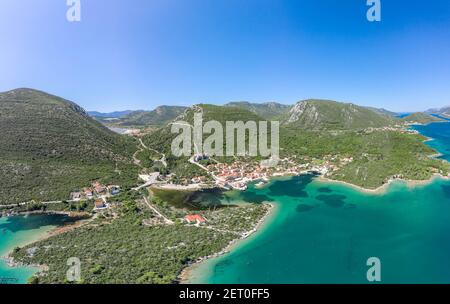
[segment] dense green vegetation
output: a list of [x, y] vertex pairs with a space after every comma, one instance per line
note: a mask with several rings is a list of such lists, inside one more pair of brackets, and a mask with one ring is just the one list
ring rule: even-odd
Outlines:
[[365, 142], [359, 153], [354, 156], [355, 160], [331, 176], [335, 179], [344, 181], [367, 188], [375, 188], [387, 182], [389, 178], [395, 177], [410, 180], [425, 180], [430, 178], [433, 174], [438, 173], [447, 176], [450, 172], [450, 164], [443, 160], [431, 158], [430, 155], [435, 154], [435, 150], [431, 149], [423, 143], [424, 137], [417, 135], [403, 134], [396, 132], [377, 132], [368, 137], [360, 139]]
[[239, 102], [232, 102], [224, 105], [230, 107], [235, 107], [247, 110], [267, 120], [281, 120], [285, 119], [289, 111], [293, 107], [290, 105], [285, 105], [274, 102], [261, 103]]
[[299, 158], [305, 156], [320, 159], [328, 155], [339, 155], [343, 157], [351, 157], [355, 160], [333, 174], [332, 178], [367, 188], [376, 188], [387, 182], [389, 178], [395, 176], [413, 180], [422, 180], [430, 178], [434, 172], [446, 175], [450, 169], [448, 162], [428, 157], [436, 152], [424, 144], [425, 136], [401, 133], [397, 131], [379, 131], [365, 132], [361, 131], [321, 132], [305, 132], [299, 133], [295, 130], [288, 130], [282, 138], [283, 155], [295, 155]]
[[221, 250], [232, 239], [232, 235], [201, 228], [179, 225], [149, 227], [139, 224], [144, 217], [139, 213], [126, 215], [110, 224], [100, 224], [96, 226], [83, 227], [72, 231], [29, 246], [39, 248], [32, 258], [28, 257], [25, 249], [15, 253], [14, 257], [26, 263], [40, 264], [49, 266], [49, 270], [45, 276], [39, 277], [39, 283], [66, 283], [67, 260], [71, 257], [79, 257], [82, 264], [82, 282], [91, 284], [108, 283], [170, 283], [175, 281], [178, 273], [188, 262]]
[[57, 213], [84, 212], [88, 215], [93, 211], [94, 207], [94, 200], [85, 201], [73, 202], [64, 201], [57, 203], [48, 204], [44, 204], [40, 202], [35, 202], [23, 205], [18, 205], [7, 209], [7, 212], [20, 213], [27, 213], [31, 212], [44, 213]]
[[205, 216], [211, 224], [213, 224], [215, 228], [223, 230], [229, 230], [240, 233], [244, 233], [249, 231], [254, 228], [255, 224], [267, 214], [267, 209], [260, 206], [262, 205], [250, 204], [252, 205], [236, 206], [231, 206], [225, 207], [218, 212], [209, 210], [204, 213]]
[[28, 89], [19, 89], [0, 94], [0, 152], [2, 156], [0, 162], [0, 176], [2, 183], [0, 190], [0, 204], [8, 204], [32, 200], [40, 201], [62, 199], [67, 199], [71, 191], [87, 186], [95, 179], [99, 179], [105, 182], [111, 181], [127, 187], [135, 182], [138, 169], [133, 166], [131, 156], [136, 149], [136, 144], [134, 140], [128, 137], [116, 134], [89, 117], [83, 109], [71, 102], [39, 91]]
[[382, 127], [392, 125], [395, 120], [391, 116], [379, 113], [371, 109], [359, 106], [349, 103], [342, 103], [334, 101], [324, 100], [305, 100], [297, 103], [289, 113], [289, 117], [285, 123], [291, 127], [312, 130], [341, 130], [364, 129], [370, 127]]
[[216, 229], [209, 229], [183, 224], [146, 226], [142, 223], [153, 215], [150, 211], [132, 201], [123, 201], [121, 205], [116, 205], [121, 215], [116, 220], [105, 217], [100, 217], [85, 226], [15, 250], [12, 254], [16, 261], [28, 264], [36, 264], [49, 266], [44, 275], [35, 277], [32, 282], [39, 283], [66, 283], [67, 260], [72, 257], [78, 257], [81, 262], [81, 273], [82, 283], [96, 284], [111, 283], [145, 283], [162, 284], [175, 282], [178, 274], [188, 263], [197, 259], [220, 251], [232, 240], [238, 237], [237, 234], [251, 229], [267, 213], [266, 205], [248, 205], [237, 207], [233, 207], [204, 213], [212, 218], [207, 224]]
[[146, 168], [151, 168], [156, 164], [154, 163], [160, 159], [160, 155], [150, 150], [145, 149], [137, 153], [136, 158], [140, 161], [140, 165], [141, 165]]

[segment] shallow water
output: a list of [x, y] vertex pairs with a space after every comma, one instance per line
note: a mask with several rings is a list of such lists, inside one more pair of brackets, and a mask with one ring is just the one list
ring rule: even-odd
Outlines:
[[[4, 257], [16, 247], [31, 243], [42, 237], [52, 229], [65, 223], [70, 220], [66, 217], [57, 215], [34, 215], [30, 216], [22, 216], [6, 217], [0, 218], [0, 257]], [[0, 283], [26, 283], [28, 278], [32, 276], [37, 270], [36, 268], [28, 267], [18, 267], [14, 268], [8, 267], [4, 260], [0, 258]]]

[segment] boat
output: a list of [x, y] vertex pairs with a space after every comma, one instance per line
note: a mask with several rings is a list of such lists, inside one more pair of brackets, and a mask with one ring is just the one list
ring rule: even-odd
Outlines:
[[255, 187], [259, 188], [263, 188], [261, 187], [265, 186], [266, 183], [263, 181], [258, 182], [255, 186]]

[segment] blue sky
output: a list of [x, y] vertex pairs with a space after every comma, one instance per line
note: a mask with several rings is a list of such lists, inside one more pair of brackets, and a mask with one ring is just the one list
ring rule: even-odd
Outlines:
[[70, 24], [66, 19], [66, 0], [0, 0], [0, 92], [19, 87], [29, 87], [43, 90], [74, 101], [89, 110], [108, 111], [130, 109], [151, 109], [161, 104], [188, 105], [202, 102], [220, 104], [231, 101], [247, 100], [256, 102], [273, 101], [290, 104], [305, 98], [325, 98], [387, 108], [396, 111], [412, 111], [450, 105], [450, 1], [446, 0], [382, 0], [382, 22], [372, 24], [366, 20], [366, 0], [244, 0], [81, 0], [82, 21]]

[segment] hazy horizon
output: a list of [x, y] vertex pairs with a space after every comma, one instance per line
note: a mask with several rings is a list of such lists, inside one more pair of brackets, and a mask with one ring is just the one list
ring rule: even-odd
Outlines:
[[[294, 105], [299, 102], [309, 100], [329, 100], [344, 103], [352, 103], [359, 106], [372, 107], [386, 110], [391, 111], [398, 114], [404, 114], [416, 112], [423, 112], [428, 110], [435, 109], [435, 107], [429, 108], [420, 109], [415, 111], [406, 110], [394, 111], [389, 108], [372, 106], [373, 105], [362, 104], [352, 101], [335, 100], [328, 98], [307, 98], [303, 99], [299, 99], [292, 103], [284, 103], [272, 100], [266, 101], [259, 101], [237, 100], [226, 101], [222, 103], [206, 102], [197, 103], [191, 104], [154, 104], [154, 107], [150, 108], [123, 108], [108, 110], [107, 111], [99, 109], [84, 108], [88, 112], [96, 112], [104, 114], [112, 113], [117, 112], [134, 111], [151, 111], [161, 106], [180, 106], [191, 107], [197, 104], [225, 105], [230, 103], [241, 102], [248, 102], [254, 104], [276, 103], [284, 105]], [[63, 96], [60, 96], [51, 92], [44, 91], [43, 92], [60, 97], [79, 104], [76, 100], [67, 99]], [[24, 88], [16, 88], [9, 90], [4, 91], [0, 93], [4, 93], [10, 91], [20, 89], [29, 89], [41, 91], [40, 89], [36, 88]], [[438, 107], [438, 109], [446, 107], [450, 107], [450, 105], [445, 105]]]

